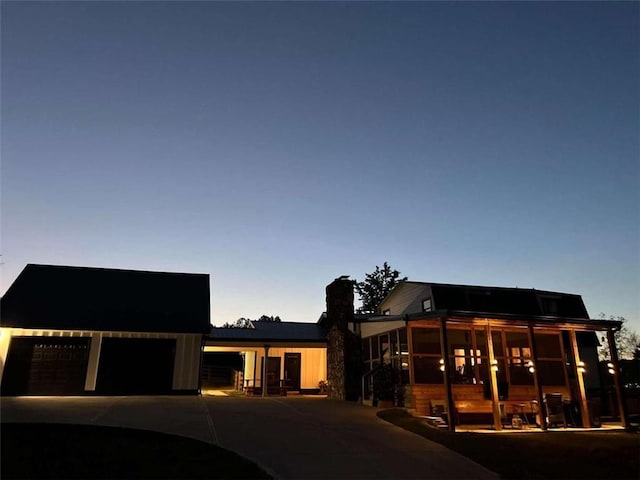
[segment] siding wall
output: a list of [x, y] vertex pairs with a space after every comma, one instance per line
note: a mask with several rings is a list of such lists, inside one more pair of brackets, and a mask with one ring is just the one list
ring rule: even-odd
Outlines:
[[[392, 297], [379, 306], [381, 312], [388, 309], [390, 310], [390, 315], [400, 315], [412, 313], [418, 313], [422, 311], [422, 301], [431, 296], [431, 290], [430, 285], [413, 283], [404, 283], [394, 293]], [[438, 307], [434, 304], [434, 309]]]
[[0, 381], [1, 381], [9, 347], [11, 336], [69, 337], [91, 337], [91, 341], [85, 388], [88, 392], [95, 391], [102, 338], [108, 337], [123, 338], [143, 338], [176, 339], [176, 350], [172, 390], [198, 390], [199, 381], [200, 354], [202, 334], [194, 334], [155, 333], [141, 332], [106, 332], [84, 331], [54, 330], [38, 330], [3, 328], [1, 332], [0, 343]]
[[[326, 348], [273, 347], [269, 349], [269, 357], [281, 357], [281, 366], [280, 379], [284, 378], [284, 353], [301, 353], [301, 389], [318, 389], [318, 383], [322, 380], [326, 381], [327, 371], [327, 363]], [[244, 376], [245, 380], [249, 380], [254, 379], [254, 364], [255, 366], [255, 378], [258, 382], [262, 378], [261, 366], [265, 351], [261, 348], [259, 349], [245, 352], [245, 367]]]

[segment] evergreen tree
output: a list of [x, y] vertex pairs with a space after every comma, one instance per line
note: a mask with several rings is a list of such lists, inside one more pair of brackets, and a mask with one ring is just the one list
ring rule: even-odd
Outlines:
[[377, 266], [374, 272], [366, 274], [364, 281], [355, 283], [355, 287], [360, 299], [362, 305], [358, 310], [359, 313], [374, 313], [381, 302], [396, 285], [402, 281], [407, 280], [407, 277], [400, 278], [400, 271], [391, 268], [385, 261], [382, 267]]

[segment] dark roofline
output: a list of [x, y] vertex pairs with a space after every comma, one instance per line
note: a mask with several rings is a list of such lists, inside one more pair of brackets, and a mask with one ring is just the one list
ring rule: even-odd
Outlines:
[[91, 270], [109, 271], [111, 272], [115, 271], [124, 272], [158, 274], [184, 275], [195, 276], [201, 275], [205, 276], [209, 276], [209, 273], [189, 272], [174, 272], [154, 270], [128, 269], [121, 268], [101, 267], [86, 266], [64, 265], [49, 264], [27, 263], [25, 268], [30, 266], [35, 267], [40, 267], [64, 269]]
[[168, 272], [83, 266], [56, 265], [28, 263], [18, 275], [2, 297], [2, 310], [1, 320], [3, 325], [18, 328], [56, 330], [148, 332], [194, 333], [203, 334], [208, 331], [210, 324], [210, 275], [205, 273]]
[[[316, 323], [306, 322], [290, 322], [252, 322], [250, 328], [216, 327], [212, 327], [204, 339], [208, 341], [236, 343], [239, 342], [258, 342], [267, 343], [271, 342], [284, 343], [306, 343], [327, 344], [326, 333], [322, 327]], [[291, 327], [296, 327], [298, 326], [305, 326], [306, 332], [301, 332], [288, 333], [282, 330]], [[225, 333], [217, 337], [216, 332]]]
[[[506, 287], [499, 286], [481, 285], [455, 284], [417, 281], [405, 280], [406, 281], [399, 282], [394, 289], [401, 284], [410, 283], [422, 285], [442, 287], [449, 287], [475, 289], [488, 289], [516, 291], [526, 291], [535, 292], [539, 294], [561, 295], [581, 297], [580, 294], [561, 292], [555, 291], [541, 290], [534, 288]], [[385, 298], [381, 303], [387, 299]]]

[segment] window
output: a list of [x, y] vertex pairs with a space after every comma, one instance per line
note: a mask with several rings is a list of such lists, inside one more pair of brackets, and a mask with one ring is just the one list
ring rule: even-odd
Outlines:
[[384, 310], [383, 310], [382, 314], [385, 316], [389, 316], [390, 314], [390, 309], [386, 309]]
[[414, 364], [414, 375], [415, 383], [420, 384], [444, 384], [444, 376], [440, 368], [439, 358], [430, 356], [413, 356]]
[[391, 353], [389, 339], [389, 334], [383, 334], [378, 337], [379, 339], [381, 359], [383, 364], [387, 364], [391, 363]]
[[366, 338], [362, 339], [362, 356], [363, 360], [365, 363], [370, 361], [371, 359], [370, 344], [370, 340], [369, 338]]
[[488, 362], [486, 342], [486, 337], [484, 329], [452, 329], [448, 331], [449, 351], [449, 366], [451, 374], [450, 377], [453, 383], [462, 384], [483, 384], [488, 381]]
[[440, 340], [440, 329], [436, 327], [419, 327], [411, 330], [413, 355], [412, 359], [413, 363], [414, 382], [418, 384], [442, 384], [444, 380], [440, 362], [442, 355]]
[[566, 385], [565, 372], [561, 342], [561, 337], [559, 333], [534, 333], [536, 344], [538, 361], [536, 367], [540, 383], [544, 386], [562, 386]]
[[374, 360], [379, 360], [380, 355], [379, 354], [379, 344], [377, 340], [377, 337], [372, 337], [371, 347], [371, 359]]
[[533, 374], [528, 370], [532, 361], [531, 348], [529, 344], [528, 333], [524, 332], [506, 331], [505, 334], [507, 349], [506, 347], [508, 371], [511, 384], [518, 385], [533, 385]]
[[441, 356], [440, 336], [440, 332], [439, 328], [413, 328], [412, 331], [413, 354], [436, 354]]
[[403, 384], [409, 384], [410, 380], [409, 371], [409, 356], [407, 336], [407, 328], [402, 328], [398, 330], [398, 335], [400, 351], [401, 378]]
[[539, 297], [542, 310], [543, 314], [548, 315], [558, 315], [558, 303], [559, 297]]
[[430, 298], [428, 298], [422, 301], [422, 311], [424, 312], [428, 312], [432, 311], [432, 299]]
[[409, 356], [407, 340], [407, 328], [402, 328], [378, 335], [362, 339], [362, 356], [365, 373], [382, 364], [390, 364], [394, 366], [398, 375], [399, 381], [403, 384], [408, 384], [410, 380], [409, 375]]

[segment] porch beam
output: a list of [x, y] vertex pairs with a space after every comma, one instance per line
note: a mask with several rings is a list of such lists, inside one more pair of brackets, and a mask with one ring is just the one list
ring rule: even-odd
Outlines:
[[446, 317], [442, 317], [441, 320], [440, 336], [441, 344], [441, 348], [444, 364], [444, 369], [443, 376], [447, 398], [448, 426], [450, 431], [455, 433], [454, 411], [455, 405], [453, 397], [452, 388], [449, 373], [449, 365], [448, 344], [447, 327], [446, 325], [447, 321]]
[[[574, 370], [578, 384], [578, 391], [581, 410], [581, 415], [584, 428], [590, 428], [590, 422], [589, 415], [583, 376], [580, 366], [581, 363], [577, 341], [576, 331], [573, 329], [570, 330], [570, 338], [574, 360]], [[589, 368], [598, 368], [594, 365]]]
[[502, 430], [502, 425], [499, 404], [499, 395], [497, 381], [497, 372], [494, 368], [495, 355], [493, 346], [492, 335], [490, 325], [486, 325], [486, 333], [490, 374], [490, 383], [492, 399], [492, 408], [494, 423], [494, 428], [498, 431]]
[[614, 374], [613, 375], [621, 421], [621, 425], [625, 428], [629, 427], [628, 413], [625, 399], [624, 390], [621, 384], [620, 375], [619, 361], [616, 344], [615, 343], [615, 338], [613, 330], [610, 327], [607, 331], [607, 336], [610, 354], [610, 360], [613, 365]]
[[536, 338], [535, 337], [533, 323], [529, 322], [528, 327], [528, 331], [529, 341], [531, 348], [532, 359], [534, 366], [533, 376], [538, 405], [538, 413], [540, 417], [540, 425], [543, 430], [547, 430], [546, 413], [546, 407], [543, 402], [543, 393], [541, 384], [539, 378], [539, 370]]

